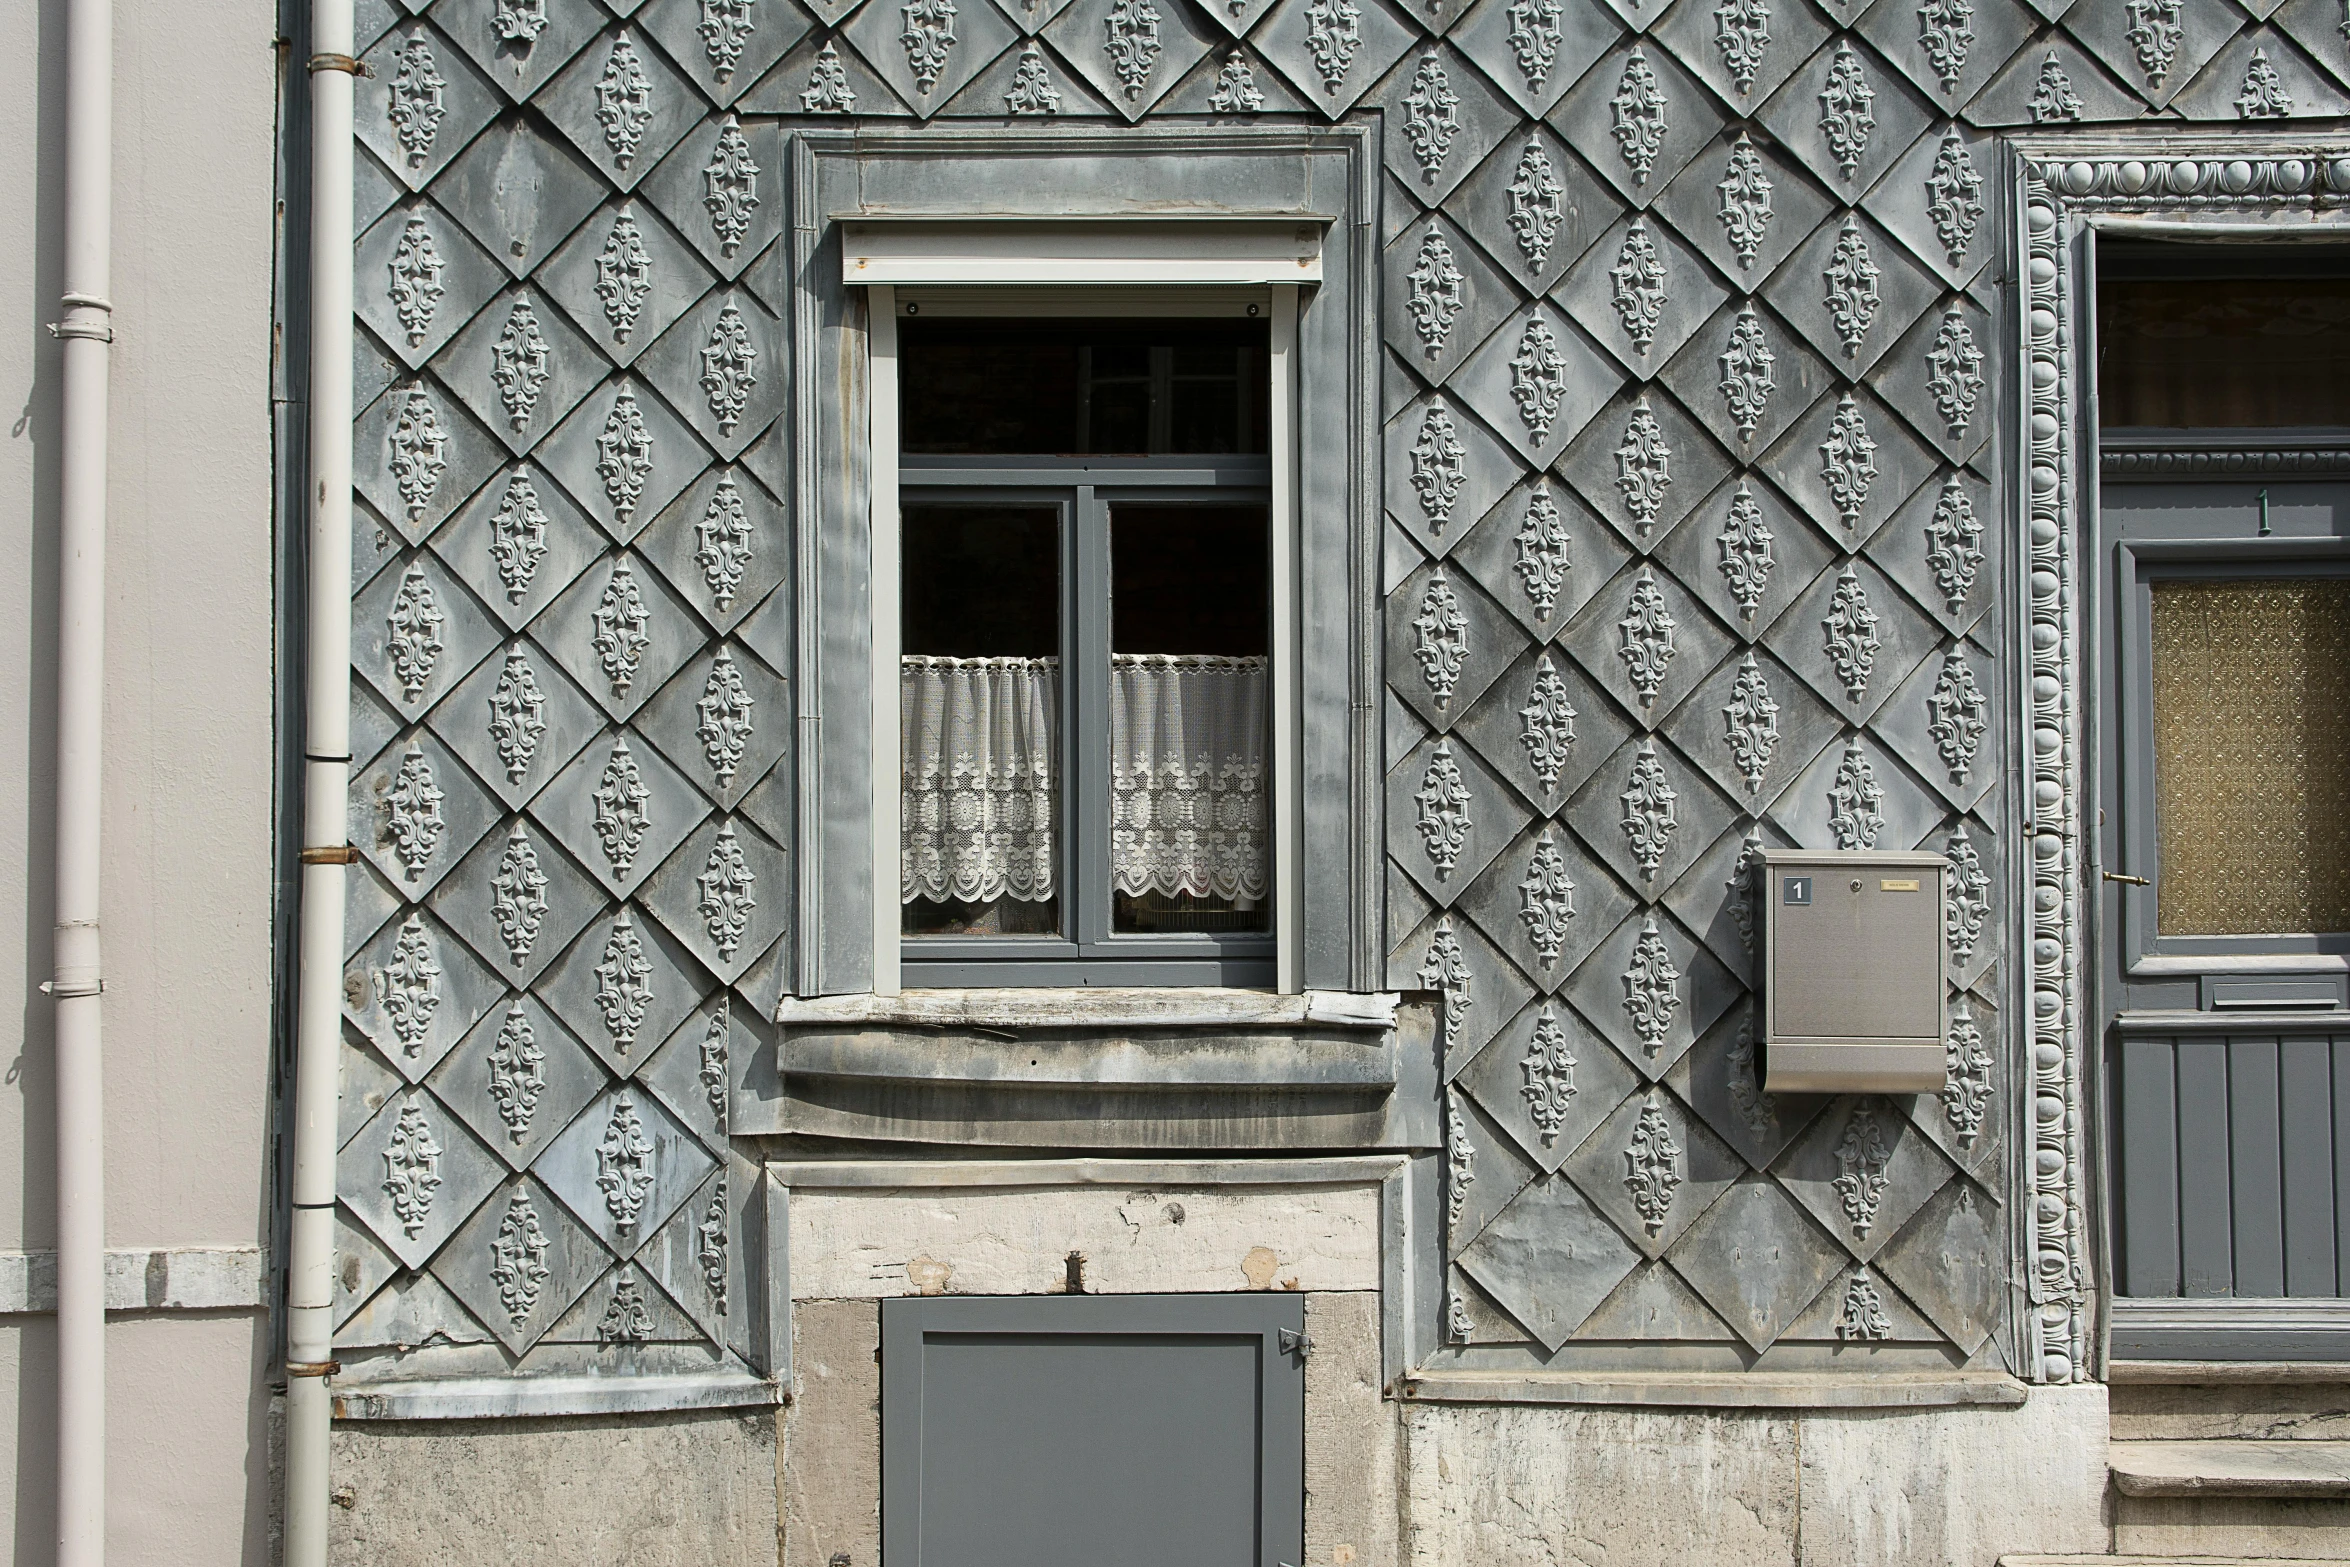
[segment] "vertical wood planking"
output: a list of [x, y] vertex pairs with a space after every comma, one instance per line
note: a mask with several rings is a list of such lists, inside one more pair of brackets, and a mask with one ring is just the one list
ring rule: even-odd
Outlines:
[[2283, 1231], [2284, 1184], [2280, 1130], [2278, 1040], [2231, 1038], [2228, 1042], [2228, 1088], [2234, 1294], [2244, 1297], [2275, 1298], [2285, 1295]]
[[2120, 1291], [2128, 1297], [2176, 1296], [2180, 1281], [2179, 1177], [2174, 1043], [2169, 1039], [2127, 1038], [2121, 1042], [2119, 1173]]
[[2335, 1243], [2339, 1194], [2336, 1187], [2336, 1151], [2333, 1131], [2332, 1042], [2324, 1038], [2292, 1038], [2279, 1042], [2280, 1135], [2283, 1177], [2284, 1293], [2295, 1296], [2328, 1296], [2335, 1293], [2337, 1273]]
[[2225, 1295], [2233, 1291], [2228, 1104], [2228, 1054], [2225, 1040], [2188, 1038], [2177, 1042], [2178, 1145], [2182, 1291], [2187, 1296]]

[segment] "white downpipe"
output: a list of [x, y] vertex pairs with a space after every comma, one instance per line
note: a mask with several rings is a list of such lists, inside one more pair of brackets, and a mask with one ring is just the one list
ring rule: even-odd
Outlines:
[[322, 1567], [326, 1563], [334, 1249], [335, 1153], [347, 835], [352, 386], [354, 20], [352, 0], [315, 0], [312, 10], [311, 348], [308, 438], [308, 587], [304, 793], [288, 1304], [285, 1564], [289, 1567]]
[[58, 1556], [59, 1567], [99, 1567], [105, 1552], [105, 1274], [100, 915], [101, 768], [110, 346], [111, 0], [72, 0], [67, 9], [63, 309], [54, 333], [62, 340], [62, 397], [55, 914], [52, 980], [57, 1087]]

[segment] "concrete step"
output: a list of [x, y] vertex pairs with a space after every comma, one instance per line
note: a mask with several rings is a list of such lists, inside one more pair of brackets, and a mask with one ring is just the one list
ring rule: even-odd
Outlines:
[[2306, 1499], [2350, 1497], [2350, 1440], [2203, 1440], [2118, 1441], [2108, 1444], [2109, 1464], [2117, 1491], [2129, 1497], [2261, 1497]]

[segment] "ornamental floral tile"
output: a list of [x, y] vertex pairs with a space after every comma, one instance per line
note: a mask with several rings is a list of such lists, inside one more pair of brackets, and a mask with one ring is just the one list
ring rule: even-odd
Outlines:
[[2334, 47], [2343, 19], [2326, 0], [2285, 0], [2284, 4], [2271, 13], [2273, 24], [2295, 39], [2307, 53], [2344, 85], [2350, 86], [2350, 52]]
[[429, 541], [431, 550], [510, 631], [526, 625], [608, 546], [608, 540], [545, 470], [529, 463], [516, 463], [481, 487], [458, 515]]
[[788, 747], [792, 716], [788, 683], [740, 643], [726, 643], [699, 649], [637, 717], [637, 726], [722, 808], [732, 808], [760, 781]]
[[1944, 922], [1951, 985], [1960, 988], [1993, 991], [2007, 924], [2006, 900], [1994, 891], [2006, 885], [2003, 849], [1982, 817], [1969, 816], [1934, 824], [1915, 846], [1944, 856], [1949, 865]]
[[1923, 0], [1913, 4], [1876, 6], [1858, 25], [1858, 31], [1945, 112], [1957, 112], [1979, 92], [2039, 27], [2039, 20], [2017, 0]]
[[1866, 388], [1820, 397], [1759, 460], [1759, 470], [1813, 519], [1824, 534], [1847, 550], [1859, 550], [1936, 471], [1936, 454]]
[[1698, 935], [1741, 983], [1752, 984], [1759, 927], [1755, 924], [1757, 873], [1751, 859], [1765, 847], [1793, 847], [1784, 834], [1765, 819], [1736, 817], [1700, 858], [1666, 891], [1663, 901], [1684, 924]]
[[[400, 1262], [344, 1207], [338, 1206], [333, 1217], [337, 1266], [335, 1272], [334, 1321], [338, 1330], [378, 1293], [379, 1289], [401, 1269]], [[338, 1331], [336, 1347], [346, 1346]]]
[[1849, 214], [1841, 225], [1824, 224], [1783, 264], [1761, 291], [1776, 312], [1805, 336], [1823, 358], [1845, 376], [1863, 376], [1941, 296], [1941, 284], [1879, 225], [1865, 215]]
[[1384, 291], [1382, 333], [1393, 353], [1427, 384], [1440, 384], [1518, 305], [1519, 295], [1474, 242], [1444, 218], [1432, 213], [1408, 224], [1385, 248], [1382, 273], [1391, 283]]
[[1771, 1094], [1763, 1091], [1756, 1003], [1748, 996], [1726, 1011], [1674, 1065], [1663, 1080], [1753, 1169], [1765, 1169], [1829, 1102], [1829, 1095]]
[[1504, 135], [1446, 203], [1446, 210], [1484, 249], [1502, 273], [1530, 294], [1546, 292], [1624, 208], [1606, 185], [1545, 126], [1538, 124], [1522, 132]]
[[405, 721], [414, 722], [460, 682], [498, 643], [501, 629], [432, 553], [416, 552], [395, 568], [380, 572], [352, 598], [351, 643], [353, 667]]
[[1440, 557], [1450, 552], [1506, 493], [1522, 471], [1518, 457], [1460, 400], [1440, 394], [1415, 402], [1389, 421], [1385, 434], [1386, 509], [1422, 548]]
[[2001, 1009], [1982, 991], [1957, 991], [1945, 1005], [1945, 1036], [1949, 1081], [1942, 1093], [1909, 1095], [1903, 1103], [1911, 1119], [1953, 1162], [1995, 1194], [2005, 1189], [2001, 1168], [2013, 1104], [2009, 1048]]
[[717, 1155], [724, 1156], [728, 1148], [726, 1122], [734, 1083], [747, 1075], [744, 1065], [759, 1046], [747, 1008], [739, 1007], [724, 992], [706, 1001], [680, 1023], [637, 1078], [650, 1089]]
[[1804, 683], [1765, 649], [1722, 659], [1661, 726], [1674, 743], [1748, 812], [1759, 813], [1837, 736], [1842, 722]]
[[1253, 46], [1295, 84], [1300, 94], [1333, 120], [1343, 114], [1376, 85], [1416, 39], [1416, 27], [1383, 0], [1278, 0], [1249, 35]]
[[2053, 32], [2015, 54], [1965, 110], [1968, 122], [1986, 127], [2060, 128], [2066, 125], [2134, 119], [2145, 111], [2143, 100], [2116, 81], [2104, 66], [2063, 33]]
[[713, 1173], [638, 1251], [634, 1263], [658, 1284], [663, 1295], [684, 1309], [702, 1335], [718, 1346], [726, 1343], [728, 1309], [742, 1302], [740, 1293], [729, 1288], [741, 1248], [734, 1243], [741, 1232], [737, 1220], [737, 1182], [731, 1169]]
[[1759, 111], [1758, 118], [1784, 152], [1797, 160], [1832, 194], [1847, 202], [1857, 200], [1915, 140], [1934, 118], [1934, 106], [1865, 43], [1843, 34], [1821, 45]]
[[[2300, 49], [2270, 28], [2254, 28], [2240, 34], [2213, 57], [2172, 101], [2171, 108], [2189, 120], [2228, 123], [2269, 123], [2288, 119], [2337, 118], [2350, 112], [2350, 99], [2336, 80], [2316, 66]], [[2344, 45], [2337, 25], [2336, 36], [2322, 44], [2319, 57], [2342, 55]]]
[[723, 460], [732, 461], [773, 421], [783, 406], [788, 365], [781, 322], [745, 290], [721, 288], [685, 313], [637, 362], [636, 371], [651, 381], [671, 408], [679, 413]]
[[1976, 1353], [1999, 1326], [2007, 1298], [2002, 1285], [2008, 1252], [1998, 1208], [1963, 1176], [1948, 1183], [1877, 1259], [1882, 1272], [1968, 1355]]
[[1432, 729], [1450, 730], [1526, 646], [1527, 635], [1464, 574], [1443, 563], [1431, 563], [1410, 574], [1387, 598], [1386, 657], [1391, 686]]
[[[912, 112], [838, 33], [811, 32], [735, 102], [734, 110], [743, 115], [776, 115], [817, 121], [862, 118], [905, 118]], [[838, 17], [854, 9], [859, 0], [812, 0], [811, 9], [825, 16], [828, 25], [837, 25]]]
[[1572, 659], [1554, 647], [1526, 652], [1488, 690], [1455, 730], [1529, 801], [1546, 813], [1556, 811], [1577, 792], [1583, 781], [1632, 733], [1631, 726]]
[[1654, 40], [1635, 36], [1596, 60], [1546, 118], [1570, 145], [1585, 150], [1597, 171], [1631, 205], [1645, 208], [1667, 188], [1685, 164], [1714, 141], [1726, 122], [1712, 95]]
[[1653, 730], [1733, 647], [1733, 640], [1679, 583], [1646, 560], [1627, 565], [1617, 578], [1593, 596], [1559, 640], [1561, 648], [1600, 685], [1640, 728]]
[[1864, 1261], [1875, 1256], [1954, 1172], [1948, 1160], [1915, 1128], [1894, 1102], [1881, 1096], [1843, 1097], [1829, 1107], [1777, 1162], [1773, 1172], [1793, 1196], [1856, 1257]]
[[1528, 116], [1543, 117], [1555, 106], [1591, 61], [1600, 57], [1624, 34], [1622, 23], [1595, 4], [1566, 4], [1559, 0], [1477, 0], [1450, 31], [1451, 41]]
[[1894, 165], [1863, 201], [1863, 208], [1949, 285], [1964, 289], [1988, 263], [1999, 246], [1998, 145], [1992, 136], [1967, 131], [1954, 123], [1921, 137]]
[[646, 1346], [701, 1345], [707, 1340], [700, 1326], [643, 1268], [632, 1263], [613, 1269], [599, 1280], [543, 1337], [542, 1349], [564, 1346], [593, 1346], [597, 1358], [624, 1367]]
[[[1213, 115], [1226, 124], [1249, 122], [1268, 114], [1304, 114], [1312, 108], [1293, 86], [1266, 61], [1239, 44], [1226, 40], [1218, 42], [1161, 101], [1156, 111], [1161, 114]], [[1385, 222], [1408, 214], [1412, 204], [1403, 203], [1403, 213], [1382, 213]]]
[[706, 111], [705, 99], [639, 28], [627, 27], [592, 41], [531, 102], [614, 186], [631, 190]]
[[[1534, 993], [1533, 987], [1463, 914], [1439, 910], [1421, 919], [1388, 953], [1388, 980], [1393, 989], [1438, 991], [1443, 999], [1440, 1033], [1446, 1075], [1456, 1074]], [[1417, 891], [1419, 883], [1392, 857], [1389, 866]]]
[[673, 63], [719, 108], [728, 107], [808, 32], [813, 20], [790, 0], [651, 0], [637, 12], [637, 23], [658, 41]]
[[434, 20], [506, 96], [518, 102], [531, 96], [596, 35], [607, 19], [595, 6], [556, 3], [519, 7], [510, 0], [440, 0], [434, 8]]
[[1519, 122], [1517, 107], [1453, 46], [1432, 40], [1400, 57], [1384, 81], [1361, 101], [1382, 111], [1391, 132], [1382, 138], [1387, 169], [1416, 202], [1431, 207], [1443, 202]]
[[1086, 78], [1044, 42], [1032, 38], [1000, 55], [937, 113], [943, 118], [1038, 119], [1121, 118], [1121, 111], [1087, 84]]
[[423, 898], [500, 816], [498, 803], [430, 731], [412, 730], [352, 780], [348, 818], [349, 840], [405, 899]]
[[406, 1080], [419, 1082], [498, 1000], [502, 983], [466, 951], [462, 942], [428, 915], [413, 909], [382, 926], [345, 966], [343, 1015]]
[[1822, 572], [1764, 638], [1764, 645], [1782, 662], [1809, 682], [1821, 698], [1847, 723], [1865, 724], [1941, 640], [1938, 628], [1864, 558], [1834, 572]]
[[491, 301], [434, 359], [435, 373], [515, 455], [525, 455], [554, 428], [575, 403], [604, 378], [609, 368], [601, 354], [538, 289], [524, 284]]
[[420, 20], [393, 27], [367, 47], [361, 57], [366, 70], [353, 80], [352, 131], [409, 190], [421, 190], [446, 168], [502, 107], [496, 89], [446, 35]]
[[[782, 164], [784, 142], [774, 127], [740, 119], [733, 113], [701, 120], [642, 182], [640, 191], [723, 278], [739, 277], [758, 259], [781, 230], [784, 195]], [[968, 13], [976, 20], [995, 14], [975, 7]]]
[[1786, 78], [1813, 53], [1828, 34], [1821, 18], [1808, 6], [1773, 0], [1711, 0], [1711, 4], [1674, 6], [1654, 22], [1649, 32], [1739, 115], [1752, 116]]
[[1657, 1081], [1745, 988], [1666, 911], [1653, 907], [1628, 914], [1592, 951], [1569, 980], [1563, 995], [1597, 1028], [1644, 1079]]
[[1531, 1333], [1499, 1307], [1464, 1271], [1455, 1265], [1447, 1270], [1447, 1290], [1444, 1340], [1447, 1346], [1474, 1346], [1480, 1348], [1503, 1346], [1533, 1349]]
[[413, 1088], [394, 1097], [337, 1156], [337, 1192], [342, 1203], [405, 1267], [420, 1268], [499, 1182], [504, 1169], [457, 1116], [422, 1089]]
[[692, 614], [648, 564], [632, 554], [613, 555], [589, 568], [534, 626], [534, 634], [599, 706], [616, 721], [632, 716], [701, 646], [704, 638]]
[[2118, 4], [2078, 5], [2065, 17], [2065, 29], [2108, 68], [2119, 81], [2158, 110], [2167, 106], [2229, 40], [2243, 23], [2236, 8], [2185, 4], [2177, 0], [2143, 0], [2137, 5]]
[[[461, 505], [507, 459], [502, 444], [477, 422], [448, 389], [425, 375], [398, 382], [358, 415], [353, 430], [354, 489], [399, 538], [414, 542], [424, 539]], [[368, 557], [360, 551], [354, 562]]]
[[599, 914], [539, 981], [535, 992], [577, 1038], [598, 1056], [607, 1070], [624, 1078], [638, 1071], [684, 1019], [709, 994], [708, 976], [657, 922], [633, 906], [624, 905]]
[[1538, 302], [1499, 325], [1452, 376], [1451, 388], [1532, 465], [1540, 467], [1553, 462], [1615, 391], [1621, 379], [1615, 364], [1588, 336], [1547, 304]]
[[1835, 1272], [1848, 1265], [1843, 1254], [1789, 1196], [1767, 1177], [1751, 1176], [1739, 1181], [1715, 1202], [1673, 1249], [1669, 1263], [1752, 1349], [1760, 1352], [1799, 1314]]
[[1831, 1344], [1831, 1362], [1870, 1354], [1875, 1344], [1939, 1344], [1945, 1336], [1876, 1270], [1864, 1265], [1832, 1277], [1816, 1299], [1782, 1334], [1782, 1342]]
[[697, 435], [650, 385], [631, 376], [615, 379], [595, 389], [536, 451], [538, 461], [561, 482], [581, 508], [617, 541], [626, 543], [707, 467], [710, 456]]
[[1668, 744], [1651, 737], [1629, 740], [1593, 771], [1565, 809], [1565, 818], [1584, 842], [1638, 895], [1652, 898], [1671, 885], [1712, 843], [1737, 814], [1736, 807]]
[[1727, 1325], [1665, 1262], [1644, 1263], [1619, 1286], [1573, 1335], [1576, 1342], [1726, 1342], [1736, 1338]]
[[1708, 421], [1693, 419], [1672, 396], [1653, 384], [1621, 391], [1585, 427], [1557, 465], [1557, 470], [1630, 547], [1645, 554], [1660, 545], [1682, 518], [1731, 473], [1731, 461], [1707, 430]]
[[1986, 448], [1996, 417], [1997, 389], [1991, 359], [1999, 343], [1990, 316], [1971, 294], [1946, 299], [1939, 308], [1929, 309], [1869, 376], [1869, 384], [1949, 461], [1964, 463]]
[[1043, 37], [1115, 111], [1131, 123], [1150, 111], [1210, 50], [1226, 40], [1224, 34], [1184, 0], [1074, 0], [1042, 29]]
[[1492, 1122], [1480, 1105], [1457, 1087], [1444, 1094], [1447, 1134], [1442, 1191], [1446, 1252], [1457, 1259], [1476, 1237], [1542, 1174], [1518, 1150], [1513, 1140]]
[[514, 986], [527, 986], [603, 905], [603, 892], [546, 833], [518, 817], [485, 834], [461, 864], [433, 890], [426, 901], [433, 914], [463, 937], [492, 972]]
[[710, 287], [715, 277], [696, 252], [648, 202], [638, 199], [618, 202], [589, 217], [538, 274], [538, 281], [611, 362], [626, 368]]
[[527, 994], [512, 996], [486, 1013], [463, 1042], [442, 1059], [427, 1084], [444, 1105], [455, 1111], [508, 1167], [521, 1171], [607, 1082], [602, 1066], [542, 1003]]
[[509, 116], [478, 136], [435, 182], [434, 196], [510, 274], [519, 279], [556, 251], [578, 225], [605, 197], [609, 188], [595, 166], [559, 138], [543, 132], [529, 119]]
[[1771, 806], [1769, 819], [1798, 843], [1841, 849], [1900, 848], [1916, 844], [1939, 822], [1943, 808], [1937, 796], [1879, 741], [1849, 734], [1842, 743], [1829, 745]]
[[[421, 195], [397, 203], [359, 235], [353, 260], [354, 312], [376, 340], [397, 357], [397, 365], [413, 369], [426, 363], [505, 283], [505, 273], [456, 221]], [[369, 380], [379, 391], [399, 378], [399, 368], [390, 365]], [[363, 407], [366, 399], [355, 386], [355, 400]]]
[[1758, 139], [1743, 132], [1704, 149], [1665, 187], [1654, 208], [1736, 288], [1751, 292], [1829, 214], [1833, 201], [1806, 172], [1780, 153], [1767, 137]]
[[707, 818], [647, 880], [640, 899], [699, 961], [723, 982], [731, 983], [784, 932], [794, 886], [789, 856], [748, 822], [729, 818]]
[[1869, 544], [1867, 554], [1949, 632], [1963, 632], [1977, 625], [1989, 609], [1996, 584], [2002, 581], [2002, 540], [1996, 527], [1997, 503], [1988, 483], [1971, 468], [1951, 471], [1921, 486]]
[[717, 1160], [641, 1084], [627, 1083], [610, 1086], [574, 1118], [537, 1161], [533, 1171], [603, 1244], [624, 1258], [634, 1255], [717, 1167]]
[[506, 806], [519, 809], [535, 796], [604, 725], [603, 715], [539, 644], [516, 638], [478, 665], [471, 676], [431, 712], [432, 729]]
[[1668, 1092], [1657, 1085], [1642, 1085], [1616, 1106], [1604, 1124], [1584, 1139], [1562, 1170], [1647, 1258], [1660, 1258], [1745, 1171], [1746, 1163]]
[[524, 1353], [555, 1324], [610, 1263], [610, 1255], [537, 1180], [519, 1175], [496, 1189], [432, 1264], [434, 1275], [514, 1354]]
[[1999, 782], [1998, 731], [2004, 716], [1998, 696], [2006, 690], [1996, 655], [1974, 643], [1960, 640], [1929, 654], [1879, 711], [1871, 726], [1915, 771], [1958, 809], [1971, 808]]
[[707, 803], [686, 777], [643, 737], [615, 730], [609, 738], [592, 742], [532, 804], [532, 813], [614, 897], [633, 894], [708, 811]]
[[1734, 635], [1747, 642], [1759, 638], [1832, 559], [1835, 551], [1824, 537], [1760, 475], [1743, 474], [1723, 481], [1658, 547], [1653, 557], [1704, 602]]
[[1553, 1351], [1593, 1312], [1640, 1260], [1640, 1255], [1564, 1176], [1554, 1174], [1531, 1185], [1457, 1257], [1462, 1268]]
[[1562, 630], [1586, 602], [1630, 557], [1629, 552], [1569, 487], [1548, 474], [1536, 474], [1506, 494], [1460, 544], [1450, 559], [1471, 575], [1534, 636], [1547, 639]]
[[1555, 1172], [1613, 1108], [1636, 1090], [1639, 1080], [1564, 1000], [1549, 998], [1529, 1003], [1480, 1053], [1456, 1081], [1542, 1176]]
[[1613, 931], [1635, 902], [1631, 896], [1562, 823], [1537, 820], [1487, 869], [1458, 905], [1544, 992], [1556, 992], [1594, 946]]
[[1551, 298], [1636, 377], [1655, 376], [1729, 295], [1712, 268], [1667, 225], [1650, 214], [1637, 214], [1602, 233], [1553, 292]]
[[1662, 381], [1686, 407], [1702, 410], [1719, 436], [1743, 461], [1752, 462], [1836, 379], [1832, 371], [1797, 334], [1756, 299], [1729, 300], [1694, 333], [1663, 372]]
[[1394, 824], [1398, 855], [1410, 875], [1442, 906], [1456, 901], [1490, 862], [1510, 844], [1531, 814], [1516, 794], [1465, 742], [1444, 735], [1426, 741], [1389, 774], [1386, 785], [1388, 820]]

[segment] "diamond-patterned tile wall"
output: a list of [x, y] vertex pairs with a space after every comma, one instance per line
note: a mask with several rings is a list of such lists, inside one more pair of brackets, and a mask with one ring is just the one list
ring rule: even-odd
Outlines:
[[[2002, 381], [2000, 131], [2173, 116], [2235, 123], [2350, 112], [2350, 55], [2336, 4], [2030, 0], [682, 0], [408, 0], [370, 10], [359, 99], [354, 770], [341, 1313], [350, 1345], [496, 1343], [528, 1370], [561, 1344], [624, 1368], [643, 1343], [743, 1343], [739, 1217], [749, 1167], [729, 1158], [718, 1082], [761, 1024], [791, 906], [790, 618], [786, 566], [784, 136], [821, 121], [1098, 117], [1220, 125], [1285, 114], [1382, 116], [1390, 983], [1444, 992], [1449, 1135], [1447, 1354], [1498, 1365], [1669, 1346], [1676, 1365], [1992, 1355], [2005, 1309], [2012, 1068], [2003, 880], [2012, 812], [2002, 487], [1992, 408]], [[1755, 1085], [1746, 855], [1794, 842], [1931, 847], [1952, 859], [1952, 1091], [1939, 1099], [1775, 1100]]]

